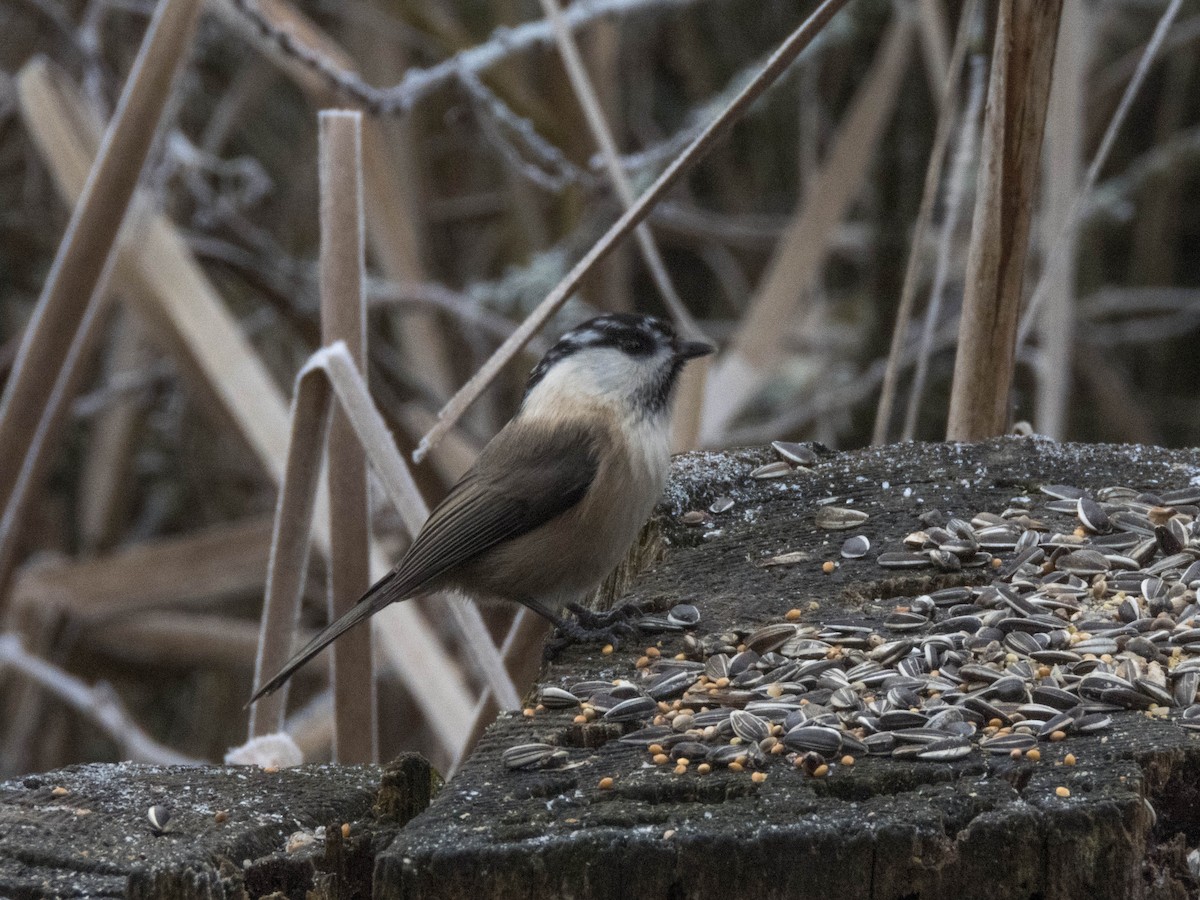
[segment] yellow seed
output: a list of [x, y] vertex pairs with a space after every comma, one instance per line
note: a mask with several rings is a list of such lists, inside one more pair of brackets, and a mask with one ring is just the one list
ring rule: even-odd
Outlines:
[[812, 775], [815, 777], [823, 777], [827, 775], [829, 771], [829, 766], [823, 763], [814, 768]]
[[661, 754], [665, 752], [661, 744], [656, 743], [652, 744], [648, 747], [648, 752], [654, 755]]
[[1025, 755], [1030, 760], [1035, 762], [1040, 761], [1041, 755], [1040, 751], [1036, 747], [1028, 750]]
[[725, 688], [729, 686], [731, 682], [728, 677], [721, 677], [716, 680], [715, 685], [718, 688]]
[[64, 787], [60, 786], [56, 786], [51, 792], [53, 796], [58, 797], [64, 796], [68, 794], [69, 790]]
[[855, 760], [853, 756], [846, 754], [841, 759], [841, 765], [846, 766], [852, 766], [855, 764]]
[[669, 829], [663, 832], [662, 838], [665, 840], [669, 840], [674, 837], [676, 833], [676, 829]]
[[1060, 742], [1066, 738], [1066, 733], [1060, 730], [1056, 730], [1051, 733], [1050, 738], [1051, 742]]
[[757, 784], [763, 783], [767, 778], [766, 772], [754, 772], [751, 776], [752, 781]]
[[664, 765], [670, 761], [669, 756], [666, 754], [661, 752], [654, 755], [652, 760], [655, 765]]
[[730, 771], [739, 772], [743, 771], [743, 765], [739, 762], [735, 760], [735, 761], [728, 764], [728, 768]]
[[1058, 786], [1055, 790], [1056, 795], [1061, 798], [1066, 798], [1070, 796], [1070, 791], [1067, 787], [1063, 786]]
[[270, 765], [263, 767], [262, 772], [269, 774], [273, 774], [279, 772], [279, 766], [275, 765]]
[[708, 775], [711, 771], [711, 765], [707, 763], [701, 763], [697, 768], [698, 774], [703, 775]]
[[685, 768], [690, 765], [690, 759], [686, 757], [681, 757], [676, 760], [677, 765], [681, 766]]
[[596, 709], [588, 707], [584, 710], [583, 714], [585, 718], [589, 722], [596, 718], [597, 714]]
[[827, 561], [822, 564], [822, 570], [824, 574], [830, 574], [834, 572], [836, 568], [836, 564], [832, 561]]
[[221, 810], [214, 814], [214, 821], [219, 824], [224, 822], [228, 820], [229, 816], [228, 812], [224, 810]]
[[341, 826], [341, 833], [343, 838], [346, 839], [350, 837], [351, 831], [351, 827], [349, 823], [343, 823]]
[[650, 658], [647, 656], [642, 656], [636, 661], [635, 666], [636, 669], [642, 669], [647, 668], [650, 664]]
[[679, 775], [686, 774], [687, 770], [686, 766], [677, 766], [674, 770], [675, 774]]
[[682, 652], [675, 654], [674, 659], [677, 660], [686, 660], [687, 656], [685, 653]]
[[532, 718], [535, 714], [535, 710], [532, 708], [525, 708], [523, 711], [523, 715], [527, 718]]
[[1014, 759], [1021, 759], [1022, 753], [1019, 749], [1015, 748], [1009, 751], [1010, 758]]
[[644, 654], [652, 659], [659, 658], [661, 655], [661, 651], [656, 647], [648, 647]]
[[998, 557], [993, 557], [990, 564], [993, 569], [998, 569], [1003, 565], [1003, 561]]
[[1068, 766], [1072, 766], [1076, 765], [1077, 760], [1074, 754], [1068, 753], [1063, 760], [1064, 764]]
[[614, 651], [615, 647], [611, 644], [606, 644], [602, 649], [602, 654], [607, 655], [611, 655]]
[[795, 621], [799, 619], [802, 614], [800, 610], [792, 607], [785, 615], [785, 618], [789, 621]]
[[614, 782], [614, 778], [606, 776], [600, 779], [598, 786], [600, 790], [609, 790], [613, 788]]

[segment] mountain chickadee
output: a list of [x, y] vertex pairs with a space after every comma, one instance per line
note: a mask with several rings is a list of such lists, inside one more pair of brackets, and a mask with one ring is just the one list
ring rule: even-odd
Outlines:
[[[253, 700], [276, 690], [299, 668], [344, 632], [392, 603], [437, 590], [453, 588], [479, 600], [519, 602], [555, 624], [569, 638], [587, 640], [611, 635], [604, 617], [586, 612], [576, 604], [619, 564], [660, 497], [668, 474], [671, 399], [681, 368], [690, 359], [714, 352], [707, 343], [681, 341], [666, 321], [646, 315], [610, 314], [592, 319], [564, 335], [532, 370], [518, 414], [484, 447], [477, 460], [430, 515], [399, 564], [365, 593], [356, 606], [315, 636], [255, 693]], [[566, 606], [586, 623], [565, 622], [559, 615]]]

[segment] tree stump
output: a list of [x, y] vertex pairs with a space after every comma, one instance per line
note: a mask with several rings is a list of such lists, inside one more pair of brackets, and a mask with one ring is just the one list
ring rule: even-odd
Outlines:
[[[1170, 721], [1137, 712], [1115, 713], [1109, 730], [1039, 744], [1040, 761], [974, 752], [954, 762], [928, 762], [866, 755], [815, 778], [771, 756], [757, 781], [750, 770], [675, 773], [670, 765], [652, 765], [646, 748], [617, 741], [633, 725], [573, 722], [579, 709], [506, 715], [493, 725], [463, 770], [378, 859], [375, 893], [388, 898], [548, 897], [831, 898], [846, 900], [1185, 897], [1198, 889], [1184, 865], [1180, 831], [1192, 847], [1200, 836], [1200, 738]], [[743, 635], [799, 609], [801, 624], [839, 622], [878, 627], [884, 616], [916, 596], [955, 585], [987, 583], [992, 568], [899, 573], [879, 567], [878, 553], [903, 549], [902, 537], [924, 526], [919, 516], [933, 509], [969, 520], [979, 511], [1003, 512], [1019, 494], [1041, 505], [1040, 485], [1063, 484], [1093, 490], [1113, 484], [1160, 492], [1200, 484], [1200, 453], [1135, 447], [1067, 445], [1008, 437], [979, 444], [903, 445], [821, 456], [817, 463], [773, 479], [754, 479], [749, 472], [778, 458], [769, 450], [690, 454], [678, 459], [654, 537], [664, 547], [661, 560], [635, 578], [627, 601], [695, 604], [703, 614], [696, 634], [734, 630]], [[636, 660], [653, 640], [644, 639], [607, 656], [594, 647], [570, 649], [544, 671], [541, 684], [566, 688], [588, 680], [639, 679]], [[527, 742], [546, 742], [566, 750], [565, 766], [529, 772], [504, 768], [503, 750]], [[829, 499], [870, 516], [848, 532], [817, 528], [816, 514]], [[871, 551], [861, 559], [841, 559], [842, 541], [858, 533], [870, 539]], [[659, 649], [669, 658], [685, 646], [681, 636], [665, 636]], [[734, 501], [725, 512], [704, 513], [719, 497]], [[791, 565], [761, 565], [784, 554], [796, 554]]]

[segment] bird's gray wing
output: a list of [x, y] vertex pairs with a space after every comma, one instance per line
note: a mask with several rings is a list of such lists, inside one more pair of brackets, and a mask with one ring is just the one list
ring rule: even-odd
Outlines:
[[583, 425], [557, 425], [553, 427], [513, 420], [487, 445], [476, 462], [430, 515], [402, 560], [361, 598], [355, 607], [324, 629], [292, 657], [276, 675], [259, 689], [252, 700], [276, 690], [291, 674], [339, 636], [390, 603], [408, 598], [432, 581], [497, 544], [533, 530], [575, 506], [586, 493], [598, 469], [602, 440], [599, 432]]

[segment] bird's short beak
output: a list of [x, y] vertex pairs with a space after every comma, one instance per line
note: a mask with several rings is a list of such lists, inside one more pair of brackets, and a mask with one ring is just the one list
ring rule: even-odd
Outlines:
[[680, 343], [677, 348], [675, 354], [679, 359], [690, 359], [705, 356], [714, 353], [716, 348], [705, 342], [689, 341]]

